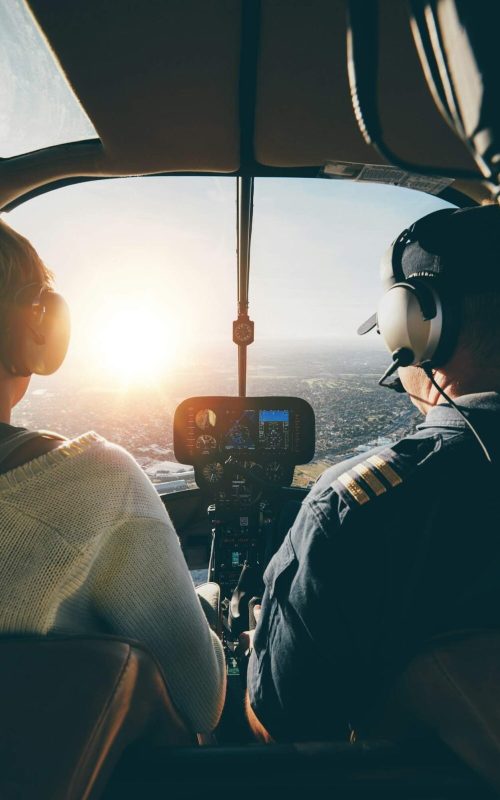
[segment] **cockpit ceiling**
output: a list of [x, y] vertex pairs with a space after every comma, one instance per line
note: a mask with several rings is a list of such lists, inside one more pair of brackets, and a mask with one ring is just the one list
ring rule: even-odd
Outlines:
[[[278, 174], [284, 169], [299, 173], [305, 168], [320, 169], [329, 159], [380, 164], [380, 157], [362, 141], [351, 106], [346, 65], [346, 9], [344, 0], [186, 0], [70, 0], [29, 0], [29, 5], [100, 138], [100, 142], [51, 148], [0, 162], [0, 205], [4, 205], [40, 185], [75, 176], [106, 176], [174, 172], [219, 173]], [[449, 167], [475, 168], [467, 153], [437, 112], [426, 85], [411, 36], [406, 5], [399, 0], [382, 0], [380, 42], [380, 109], [385, 136], [395, 151], [408, 160]]]

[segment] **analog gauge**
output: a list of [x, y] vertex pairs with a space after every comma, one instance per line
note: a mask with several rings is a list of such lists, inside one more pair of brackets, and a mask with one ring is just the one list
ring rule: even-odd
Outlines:
[[216, 484], [222, 479], [224, 471], [223, 466], [220, 462], [211, 462], [205, 465], [204, 465], [201, 471], [204, 479], [207, 483], [212, 484]]
[[282, 482], [284, 478], [284, 470], [281, 464], [278, 462], [273, 461], [268, 463], [265, 467], [265, 476], [268, 481], [273, 483], [278, 484]]
[[243, 345], [251, 344], [254, 340], [254, 323], [248, 317], [244, 317], [233, 322], [233, 340], [236, 344]]
[[203, 431], [209, 430], [214, 428], [216, 423], [216, 415], [214, 411], [210, 409], [206, 408], [198, 411], [195, 416], [195, 422], [198, 428]]
[[197, 450], [204, 454], [208, 454], [216, 448], [216, 440], [213, 436], [206, 434], [201, 434], [196, 440], [196, 446]]

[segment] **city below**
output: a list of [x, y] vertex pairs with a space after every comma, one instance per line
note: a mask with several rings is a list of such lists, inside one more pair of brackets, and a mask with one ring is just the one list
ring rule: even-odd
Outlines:
[[[294, 485], [308, 486], [327, 466], [370, 447], [395, 441], [416, 427], [419, 414], [408, 398], [378, 386], [378, 380], [388, 364], [388, 353], [358, 345], [289, 343], [249, 349], [248, 396], [271, 395], [286, 395], [302, 397], [310, 403], [316, 415], [316, 450], [313, 462], [296, 468]], [[172, 422], [176, 405], [186, 397], [196, 395], [236, 395], [236, 353], [225, 350], [182, 370], [172, 371], [161, 387], [128, 390], [86, 385], [62, 377], [39, 379], [33, 383], [24, 399], [15, 410], [12, 423], [29, 428], [52, 430], [73, 438], [91, 429], [127, 449], [163, 493], [195, 485], [192, 467], [177, 464], [174, 456]]]

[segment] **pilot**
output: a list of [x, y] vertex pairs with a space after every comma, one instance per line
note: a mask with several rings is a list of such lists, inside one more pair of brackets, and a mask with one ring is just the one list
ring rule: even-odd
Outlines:
[[69, 315], [64, 299], [52, 290], [52, 276], [30, 243], [0, 220], [0, 611], [0, 634], [113, 634], [142, 641], [157, 659], [164, 672], [173, 703], [191, 732], [209, 732], [216, 726], [223, 707], [225, 688], [225, 665], [221, 642], [208, 627], [172, 524], [164, 506], [150, 480], [126, 451], [91, 431], [72, 439], [11, 426], [11, 410], [26, 393], [32, 373], [50, 374], [63, 362], [69, 339]]
[[398, 237], [381, 261], [385, 292], [376, 315], [359, 330], [361, 334], [376, 326], [394, 358], [387, 375], [399, 367], [399, 382], [424, 417], [402, 440], [358, 455], [326, 470], [306, 498], [295, 521], [265, 572], [265, 590], [248, 667], [247, 716], [256, 735], [266, 740], [316, 740], [348, 737], [369, 729], [391, 686], [409, 661], [432, 638], [451, 631], [500, 626], [500, 537], [498, 533], [498, 503], [500, 436], [500, 207], [487, 206], [463, 209], [442, 209], [421, 219]]

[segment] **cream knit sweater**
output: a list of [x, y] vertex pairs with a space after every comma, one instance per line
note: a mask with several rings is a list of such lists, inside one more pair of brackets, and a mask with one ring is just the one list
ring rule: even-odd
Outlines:
[[138, 639], [150, 649], [164, 669], [171, 697], [183, 719], [194, 732], [206, 732], [214, 729], [222, 710], [225, 688], [225, 665], [221, 642], [209, 629], [199, 603], [174, 528], [163, 505], [149, 479], [126, 451], [91, 432], [63, 443], [61, 447], [0, 476], [0, 634], [107, 633]]

